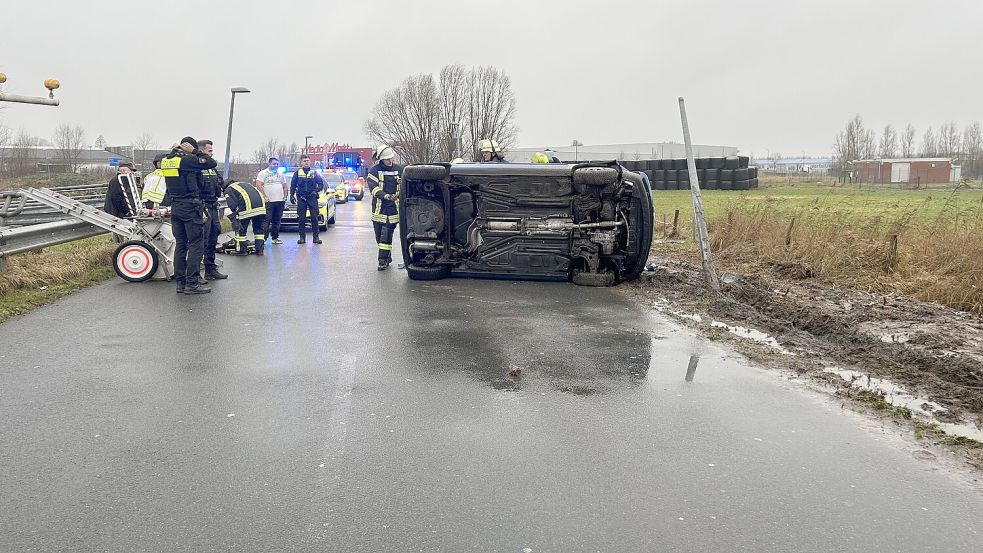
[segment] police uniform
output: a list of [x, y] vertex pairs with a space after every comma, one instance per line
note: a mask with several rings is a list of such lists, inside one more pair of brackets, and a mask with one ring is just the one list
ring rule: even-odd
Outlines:
[[178, 293], [201, 293], [210, 289], [200, 287], [199, 273], [203, 255], [203, 245], [204, 205], [201, 194], [201, 171], [216, 168], [215, 159], [196, 149], [190, 154], [176, 148], [161, 160], [161, 170], [166, 181], [167, 195], [171, 202], [172, 229], [176, 244], [174, 257], [175, 275]]
[[247, 183], [233, 182], [225, 190], [228, 206], [232, 212], [233, 216], [236, 250], [235, 255], [248, 255], [247, 232], [251, 224], [254, 235], [255, 254], [262, 256], [265, 242], [264, 225], [267, 213], [266, 204], [264, 198], [254, 186]]
[[368, 171], [367, 180], [372, 198], [372, 218], [378, 249], [378, 258], [380, 271], [392, 262], [392, 241], [395, 228], [399, 221], [399, 213], [396, 201], [387, 199], [383, 196], [399, 194], [403, 166], [396, 164], [387, 167], [381, 160]]
[[324, 182], [320, 175], [312, 168], [305, 169], [301, 166], [291, 178], [290, 197], [297, 203], [298, 231], [299, 236], [298, 243], [306, 242], [305, 227], [308, 212], [312, 229], [314, 244], [320, 244], [318, 219], [319, 203], [319, 193], [324, 189]]
[[202, 181], [201, 196], [204, 205], [207, 218], [204, 224], [203, 235], [203, 260], [206, 278], [226, 278], [226, 276], [219, 272], [215, 260], [215, 254], [218, 237], [221, 233], [221, 226], [218, 211], [218, 199], [223, 193], [223, 178], [215, 169], [206, 169], [201, 172]]

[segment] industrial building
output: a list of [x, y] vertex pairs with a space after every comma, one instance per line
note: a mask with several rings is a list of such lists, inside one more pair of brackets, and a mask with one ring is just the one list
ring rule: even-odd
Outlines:
[[954, 164], [951, 158], [899, 158], [893, 159], [859, 160], [850, 163], [854, 180], [859, 183], [878, 184], [934, 184], [958, 182], [961, 178], [961, 167]]
[[[517, 147], [505, 151], [506, 160], [512, 162], [528, 162], [534, 153], [552, 149], [562, 161], [611, 160], [640, 160], [686, 158], [685, 144], [673, 142], [651, 142], [649, 143], [600, 144], [563, 145], [559, 146]], [[693, 145], [694, 157], [725, 157], [738, 155], [739, 148], [731, 146]]]

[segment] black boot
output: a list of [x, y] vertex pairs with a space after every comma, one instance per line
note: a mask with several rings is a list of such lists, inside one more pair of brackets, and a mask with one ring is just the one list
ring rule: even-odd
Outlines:
[[306, 237], [304, 234], [300, 234], [298, 239], [297, 242], [299, 244], [305, 244], [306, 242]]
[[314, 234], [313, 237], [313, 243], [316, 244], [322, 244], [322, 242], [317, 234]]
[[216, 280], [227, 279], [229, 275], [219, 272], [216, 266], [212, 268], [206, 268], [205, 272], [205, 276], [206, 280]]
[[244, 240], [237, 242], [236, 250], [232, 252], [231, 255], [236, 256], [245, 256], [249, 255], [248, 246]]
[[186, 287], [186, 282], [182, 279], [177, 279], [176, 282], [176, 293], [181, 294], [185, 293], [184, 292]]
[[388, 263], [384, 260], [379, 260], [377, 270], [380, 271], [386, 270], [388, 267]]
[[259, 256], [263, 256], [264, 254], [265, 240], [256, 239], [254, 242], [255, 248], [255, 255]]
[[189, 295], [206, 294], [211, 292], [211, 288], [210, 288], [199, 283], [198, 279], [189, 279], [184, 289], [184, 294]]

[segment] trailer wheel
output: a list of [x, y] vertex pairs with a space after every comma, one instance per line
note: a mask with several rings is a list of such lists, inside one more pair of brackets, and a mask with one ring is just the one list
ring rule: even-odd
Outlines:
[[119, 246], [114, 253], [114, 270], [121, 278], [129, 282], [142, 282], [151, 278], [157, 271], [159, 264], [159, 259], [155, 251], [147, 243], [140, 241], [127, 241]]

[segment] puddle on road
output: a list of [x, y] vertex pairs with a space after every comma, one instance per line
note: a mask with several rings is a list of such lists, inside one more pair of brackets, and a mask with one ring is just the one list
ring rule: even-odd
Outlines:
[[[751, 328], [731, 325], [720, 321], [713, 320], [710, 323], [710, 327], [722, 329], [738, 337], [750, 340], [760, 344], [768, 346], [785, 355], [795, 355], [794, 353], [782, 347], [779, 343], [776, 338], [766, 333]], [[654, 309], [662, 313], [666, 313], [684, 319], [691, 320], [698, 323], [703, 323], [703, 317], [698, 314], [684, 313], [671, 309], [669, 301], [663, 298], [659, 298], [653, 302]]]
[[854, 389], [871, 391], [883, 394], [886, 402], [893, 406], [907, 408], [930, 419], [948, 435], [968, 438], [983, 442], [983, 431], [973, 425], [942, 422], [937, 419], [936, 414], [948, 411], [944, 407], [925, 398], [919, 397], [888, 379], [872, 377], [868, 374], [858, 371], [833, 367], [826, 367], [824, 372], [838, 375], [851, 385]]

